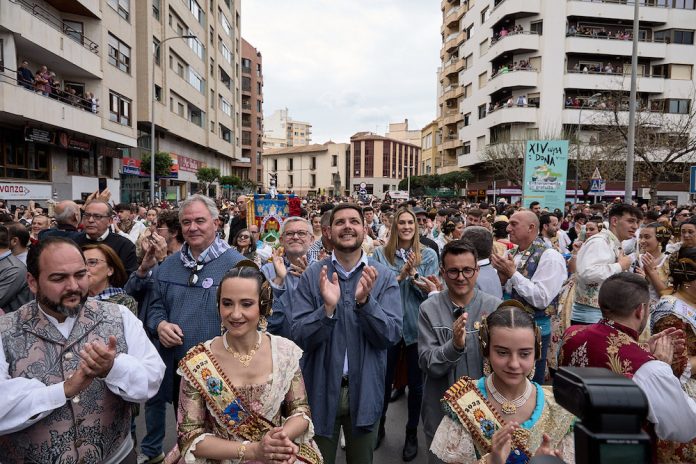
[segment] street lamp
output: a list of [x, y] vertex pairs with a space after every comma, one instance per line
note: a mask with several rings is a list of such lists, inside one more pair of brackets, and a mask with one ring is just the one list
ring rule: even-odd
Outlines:
[[578, 199], [579, 172], [579, 170], [580, 138], [579, 140], [582, 124], [581, 115], [586, 103], [592, 100], [601, 96], [601, 93], [595, 93], [584, 101], [583, 102], [580, 108], [578, 120], [578, 128], [576, 132], [577, 143], [576, 152], [575, 179], [575, 183], [574, 194], [575, 202], [577, 205]]
[[150, 179], [150, 201], [154, 206], [155, 192], [155, 130], [156, 132], [155, 119], [155, 68], [156, 58], [162, 45], [166, 42], [173, 39], [195, 39], [196, 35], [182, 35], [167, 38], [154, 45], [152, 65], [152, 96], [150, 104], [151, 116], [151, 142]]

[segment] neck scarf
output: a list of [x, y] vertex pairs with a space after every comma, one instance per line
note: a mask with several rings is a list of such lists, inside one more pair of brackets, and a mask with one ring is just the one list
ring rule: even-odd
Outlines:
[[185, 268], [191, 269], [195, 268], [197, 264], [206, 264], [217, 258], [231, 248], [227, 243], [216, 236], [216, 237], [210, 246], [199, 255], [198, 260], [194, 259], [190, 252], [189, 244], [185, 242], [181, 249], [181, 254], [180, 254], [182, 262]]

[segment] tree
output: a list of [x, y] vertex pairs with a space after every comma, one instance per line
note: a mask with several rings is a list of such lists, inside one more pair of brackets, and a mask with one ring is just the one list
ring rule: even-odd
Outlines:
[[465, 186], [468, 181], [471, 180], [472, 176], [469, 170], [460, 169], [444, 174], [440, 175], [440, 182], [442, 186], [450, 188], [456, 192], [459, 192], [460, 189]]
[[[155, 177], [166, 177], [170, 175], [173, 162], [169, 153], [165, 152], [155, 152]], [[148, 152], [143, 154], [141, 164], [141, 171], [147, 174], [150, 174], [151, 158], [150, 152]]]
[[220, 185], [233, 187], [237, 187], [241, 185], [241, 179], [238, 177], [234, 175], [231, 175], [227, 176], [220, 176], [219, 181]]
[[[650, 193], [650, 202], [654, 204], [657, 200], [657, 183], [668, 181], [682, 181], [690, 166], [696, 159], [696, 112], [693, 95], [688, 100], [691, 104], [683, 108], [679, 104], [673, 105], [664, 100], [642, 101], [637, 102], [634, 145], [635, 163], [634, 178], [648, 184]], [[595, 118], [598, 133], [597, 148], [605, 156], [626, 159], [628, 142], [628, 112], [626, 92], [616, 91], [608, 94], [608, 110], [598, 113]]]
[[204, 185], [206, 195], [210, 194], [209, 193], [209, 188], [210, 184], [214, 182], [220, 178], [220, 170], [217, 168], [202, 167], [197, 170], [196, 174], [198, 181]]

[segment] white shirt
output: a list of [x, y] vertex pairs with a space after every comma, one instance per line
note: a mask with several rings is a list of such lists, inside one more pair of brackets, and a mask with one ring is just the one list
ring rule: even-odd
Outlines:
[[645, 393], [649, 404], [648, 420], [654, 424], [657, 436], [662, 439], [680, 442], [688, 442], [696, 437], [696, 402], [683, 391], [679, 380], [673, 373], [669, 365], [661, 361], [654, 360], [644, 364], [634, 373], [633, 380]]
[[569, 248], [571, 245], [571, 240], [568, 234], [565, 230], [560, 229], [557, 231], [558, 243], [562, 253], [570, 253]]
[[[526, 278], [517, 270], [505, 285], [505, 292], [509, 294], [514, 288], [520, 296], [524, 298], [531, 306], [540, 309], [546, 308], [560, 292], [563, 284], [567, 276], [567, 271], [565, 259], [558, 251], [549, 248], [544, 251], [540, 259], [537, 267], [531, 279]], [[520, 252], [515, 255], [514, 260], [516, 266], [518, 267], [524, 253]]]
[[130, 232], [125, 232], [119, 229], [119, 234], [129, 239], [132, 243], [136, 244], [140, 236], [147, 228], [144, 224], [138, 221], [134, 221], [133, 225]]
[[[115, 359], [111, 370], [104, 380], [110, 391], [130, 402], [143, 402], [152, 397], [157, 393], [165, 371], [165, 366], [156, 350], [147, 337], [140, 320], [126, 307], [119, 305], [124, 327], [124, 335], [129, 352], [119, 354]], [[45, 386], [40, 380], [21, 377], [12, 378], [8, 372], [9, 367], [0, 338], [0, 425], [0, 436], [25, 429], [47, 416], [54, 410], [64, 405], [67, 400], [64, 390], [64, 382]], [[67, 318], [62, 324], [55, 318], [44, 313], [45, 317], [55, 326], [64, 337], [68, 337], [76, 321], [75, 317]]]
[[[616, 255], [614, 250], [604, 237], [595, 236], [587, 240], [581, 247], [577, 257], [576, 266], [578, 278], [586, 284], [596, 283], [600, 283], [610, 276], [622, 272], [621, 266], [617, 261]], [[607, 233], [612, 233], [607, 230]], [[604, 231], [599, 234], [605, 233]]]

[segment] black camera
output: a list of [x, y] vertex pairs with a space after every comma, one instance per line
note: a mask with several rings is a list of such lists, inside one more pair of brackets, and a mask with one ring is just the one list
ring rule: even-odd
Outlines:
[[650, 438], [642, 429], [648, 414], [648, 401], [643, 391], [630, 379], [603, 368], [589, 368], [563, 367], [558, 370], [553, 381], [553, 389], [555, 400], [564, 408], [579, 418], [574, 427], [575, 449], [575, 459], [577, 464], [638, 464], [651, 463]]

